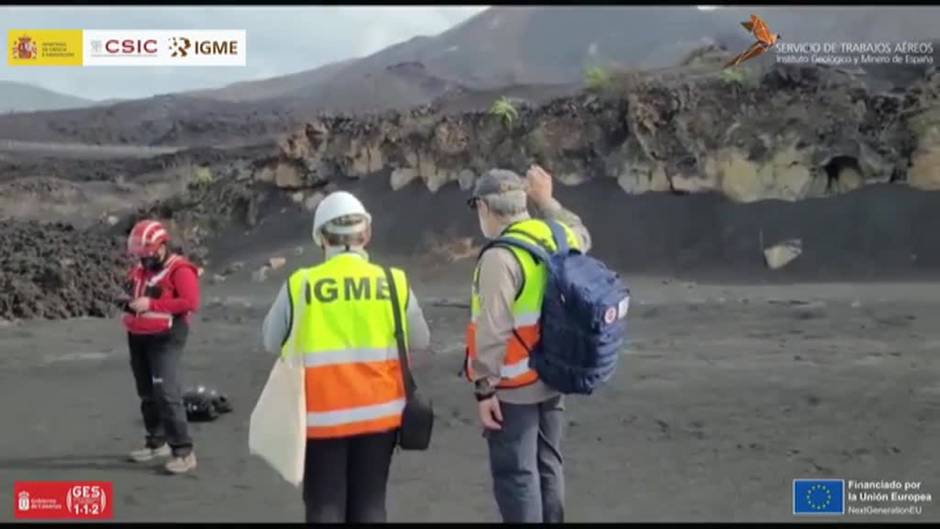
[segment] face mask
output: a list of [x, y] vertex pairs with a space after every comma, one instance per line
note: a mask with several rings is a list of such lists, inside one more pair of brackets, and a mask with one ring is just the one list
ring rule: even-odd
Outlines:
[[152, 256], [148, 257], [144, 257], [140, 259], [141, 265], [147, 270], [152, 272], [156, 272], [162, 269], [162, 261], [156, 256]]

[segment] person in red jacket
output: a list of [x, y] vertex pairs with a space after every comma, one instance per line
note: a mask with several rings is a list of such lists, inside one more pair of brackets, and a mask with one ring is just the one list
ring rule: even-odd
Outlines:
[[180, 360], [188, 334], [192, 314], [198, 309], [200, 294], [197, 268], [184, 257], [170, 252], [168, 232], [160, 223], [152, 220], [143, 220], [134, 225], [127, 242], [128, 252], [140, 260], [129, 272], [127, 287], [130, 300], [124, 309], [123, 324], [127, 332], [132, 367], [147, 435], [145, 447], [131, 452], [130, 457], [135, 462], [147, 462], [159, 458], [172, 456], [164, 468], [171, 474], [181, 474], [196, 468], [196, 460], [181, 393]]

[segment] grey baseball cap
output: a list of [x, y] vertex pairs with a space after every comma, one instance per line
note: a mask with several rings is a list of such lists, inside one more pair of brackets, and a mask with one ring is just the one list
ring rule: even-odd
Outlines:
[[520, 190], [526, 190], [527, 186], [526, 180], [511, 170], [499, 169], [491, 169], [476, 180], [471, 196], [467, 202], [471, 207], [475, 207], [476, 201], [479, 198], [486, 195], [497, 194]]

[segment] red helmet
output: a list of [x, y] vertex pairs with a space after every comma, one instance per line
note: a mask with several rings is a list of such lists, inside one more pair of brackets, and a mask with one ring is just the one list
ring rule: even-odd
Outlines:
[[148, 257], [154, 255], [161, 245], [169, 240], [169, 235], [161, 223], [153, 220], [142, 220], [137, 223], [130, 232], [127, 242], [127, 247], [128, 253], [140, 257]]

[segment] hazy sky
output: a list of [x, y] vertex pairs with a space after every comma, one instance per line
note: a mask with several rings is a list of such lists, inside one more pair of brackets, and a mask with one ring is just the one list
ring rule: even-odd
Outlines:
[[6, 64], [6, 50], [0, 72], [0, 80], [31, 83], [56, 91], [96, 100], [115, 98], [136, 98], [187, 90], [218, 87], [238, 81], [266, 78], [311, 69], [330, 62], [371, 54], [393, 44], [416, 36], [437, 34], [484, 10], [488, 6], [403, 6], [347, 6], [201, 7], [197, 6], [137, 7], [76, 6], [63, 7], [0, 7], [0, 27], [5, 46], [8, 29], [241, 29], [247, 30], [247, 67], [11, 67]]

